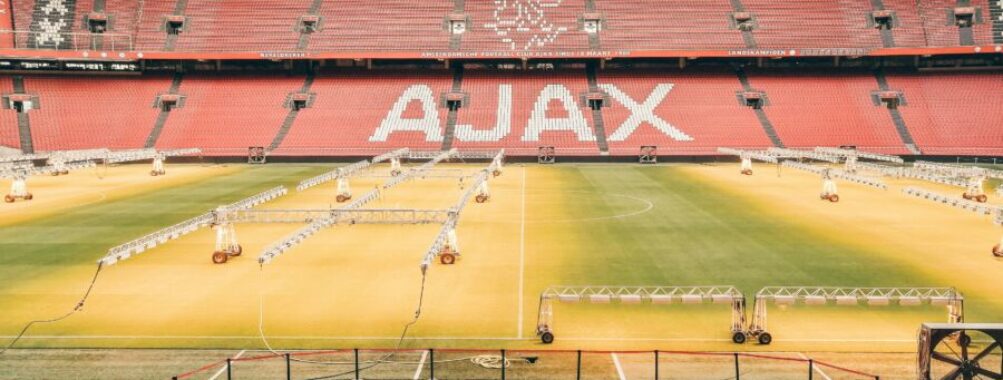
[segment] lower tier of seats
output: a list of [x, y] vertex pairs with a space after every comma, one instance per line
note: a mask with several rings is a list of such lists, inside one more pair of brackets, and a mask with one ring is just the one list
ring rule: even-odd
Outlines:
[[[909, 140], [925, 155], [1003, 155], [1003, 129], [999, 125], [1003, 71], [974, 71], [939, 73], [888, 73], [883, 89], [878, 75], [865, 71], [780, 71], [739, 74], [730, 70], [600, 70], [590, 79], [585, 70], [471, 70], [461, 73], [450, 70], [338, 71], [311, 76], [231, 76], [203, 75], [124, 77], [17, 77], [24, 89], [14, 87], [10, 76], [0, 81], [7, 107], [0, 109], [0, 145], [16, 148], [27, 130], [37, 150], [83, 149], [88, 148], [199, 147], [209, 156], [240, 156], [251, 146], [272, 147], [271, 155], [300, 156], [360, 156], [377, 154], [399, 146], [433, 151], [447, 147], [466, 149], [506, 149], [510, 155], [536, 156], [539, 147], [554, 147], [559, 156], [637, 156], [643, 146], [657, 146], [659, 155], [714, 155], [718, 147], [766, 148], [777, 145], [790, 147], [847, 146], [884, 153], [910, 154]], [[891, 110], [880, 98], [881, 91], [899, 94], [898, 108]], [[16, 106], [10, 99], [27, 99], [33, 104]], [[757, 93], [758, 103], [745, 98]]]

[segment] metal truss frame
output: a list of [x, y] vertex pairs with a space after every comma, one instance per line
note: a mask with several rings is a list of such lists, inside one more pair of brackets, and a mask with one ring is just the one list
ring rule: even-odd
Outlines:
[[957, 177], [986, 177], [999, 179], [1003, 179], [1003, 170], [997, 170], [984, 168], [976, 166], [969, 166], [921, 161], [916, 161], [913, 166], [918, 169], [936, 173], [946, 176]]
[[917, 187], [907, 187], [902, 190], [905, 194], [944, 204], [954, 207], [984, 215], [995, 215], [999, 218], [1003, 218], [1003, 207], [990, 205], [957, 197], [953, 197], [944, 195]]
[[193, 232], [199, 229], [220, 222], [220, 213], [227, 214], [246, 210], [279, 197], [287, 193], [286, 187], [279, 186], [269, 190], [205, 213], [163, 229], [156, 231], [120, 245], [111, 248], [105, 256], [98, 260], [99, 264], [110, 265], [150, 249]]
[[824, 176], [826, 173], [833, 178], [868, 186], [884, 189], [888, 188], [886, 184], [878, 180], [853, 174], [837, 169], [813, 166], [811, 165], [798, 162], [786, 161], [781, 165], [788, 167]]
[[301, 181], [296, 188], [299, 191], [303, 191], [312, 187], [334, 180], [355, 176], [361, 171], [373, 165], [409, 154], [409, 148], [402, 148], [379, 155], [370, 160], [363, 160], [346, 166], [340, 167], [320, 175]]
[[903, 164], [904, 160], [898, 156], [866, 152], [853, 149], [846, 149], [831, 147], [817, 147], [813, 149], [818, 153], [846, 157], [846, 158], [853, 157], [859, 159], [865, 159]]
[[827, 305], [832, 304], [850, 306], [865, 304], [869, 306], [887, 306], [894, 302], [901, 306], [918, 306], [926, 304], [934, 306], [946, 306], [948, 314], [948, 323], [959, 323], [964, 321], [964, 297], [955, 288], [947, 287], [797, 287], [769, 286], [762, 289], [756, 293], [752, 321], [748, 332], [755, 334], [768, 331], [767, 318], [767, 305], [770, 301], [782, 305], [802, 304], [807, 305]]
[[653, 304], [731, 304], [731, 322], [729, 330], [732, 334], [745, 334], [745, 297], [736, 287], [727, 285], [719, 286], [553, 286], [545, 289], [540, 296], [536, 334], [546, 343], [553, 342], [554, 320], [554, 302], [567, 303], [584, 303], [607, 304], [611, 303], [628, 304], [648, 303]]
[[329, 220], [330, 224], [420, 224], [443, 223], [447, 220], [450, 212], [446, 210], [416, 209], [337, 209], [263, 210], [247, 209], [228, 213], [226, 221], [233, 223], [310, 223], [323, 219]]
[[767, 149], [766, 153], [774, 156], [790, 158], [808, 159], [833, 163], [840, 163], [839, 157], [833, 156], [828, 154], [824, 154], [813, 151], [771, 147]]
[[754, 150], [744, 150], [724, 147], [720, 147], [716, 150], [722, 154], [738, 156], [743, 159], [751, 159], [775, 164], [778, 163], [777, 156], [768, 153], [764, 151]]

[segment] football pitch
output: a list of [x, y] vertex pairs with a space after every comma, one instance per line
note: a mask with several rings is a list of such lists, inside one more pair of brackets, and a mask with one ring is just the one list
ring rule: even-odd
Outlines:
[[[820, 202], [818, 176], [761, 164], [753, 177], [739, 175], [736, 163], [651, 165], [611, 164], [506, 165], [503, 175], [490, 181], [491, 201], [466, 205], [456, 228], [463, 258], [453, 265], [432, 264], [423, 283], [419, 262], [439, 230], [439, 225], [340, 225], [324, 229], [268, 264], [260, 265], [255, 258], [269, 245], [303, 226], [294, 224], [239, 224], [236, 229], [244, 254], [221, 265], [211, 263], [214, 233], [206, 228], [102, 269], [84, 309], [66, 320], [33, 327], [16, 348], [276, 349], [395, 348], [421, 300], [421, 312], [401, 345], [405, 348], [461, 348], [829, 352], [915, 352], [917, 327], [923, 322], [946, 322], [944, 306], [769, 306], [769, 324], [774, 340], [770, 346], [731, 344], [729, 304], [555, 304], [554, 313], [555, 344], [543, 346], [535, 334], [541, 291], [554, 285], [669, 286], [732, 285], [750, 298], [764, 286], [954, 287], [965, 296], [965, 321], [994, 322], [1003, 312], [1003, 264], [988, 253], [1001, 232], [983, 217], [901, 194], [902, 187], [920, 182], [890, 179], [888, 191], [841, 183], [839, 203]], [[198, 165], [170, 165], [167, 177], [146, 177], [146, 166], [121, 166], [32, 181], [35, 202], [0, 205], [0, 336], [7, 342], [29, 321], [64, 315], [86, 291], [96, 264], [110, 247], [281, 184], [291, 192], [258, 208], [293, 209], [337, 207], [331, 182], [302, 192], [292, 190], [299, 181], [325, 172], [340, 164]], [[464, 190], [454, 178], [423, 178], [393, 187], [366, 208], [446, 209]], [[357, 195], [387, 179], [369, 176], [351, 181]], [[483, 164], [440, 164], [442, 168], [473, 173]], [[953, 195], [960, 189], [921, 183], [926, 188]]]

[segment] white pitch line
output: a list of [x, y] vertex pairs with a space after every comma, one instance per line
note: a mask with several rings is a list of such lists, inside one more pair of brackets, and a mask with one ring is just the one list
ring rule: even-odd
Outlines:
[[[209, 380], [215, 380], [220, 376], [227, 370], [228, 364], [225, 364], [221, 369], [212, 376]], [[238, 354], [233, 357], [232, 359], [237, 359], [241, 357], [246, 351], [247, 350], [241, 350]]]
[[517, 332], [518, 330], [517, 339], [523, 339], [524, 309], [524, 277], [525, 255], [525, 237], [526, 215], [526, 167], [523, 166], [522, 175], [523, 173], [522, 184], [521, 207], [520, 242], [519, 277], [518, 289]]
[[[827, 374], [823, 372], [820, 366], [815, 365], [813, 368], [816, 372], [826, 380], [832, 380]], [[809, 360], [809, 356], [808, 358], [804, 353], [800, 352], [798, 352], [799, 356], [805, 360]]]
[[611, 356], [620, 380], [627, 380], [622, 367], [619, 361], [618, 357], [616, 353], [611, 353]]
[[426, 360], [428, 355], [428, 351], [427, 350], [423, 350], [420, 359], [420, 361], [416, 370], [413, 377], [413, 380], [418, 380], [422, 374], [423, 366]]

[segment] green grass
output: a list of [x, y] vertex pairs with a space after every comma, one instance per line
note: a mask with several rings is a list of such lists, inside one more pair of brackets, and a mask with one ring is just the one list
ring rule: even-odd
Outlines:
[[[734, 285], [751, 297], [760, 287], [772, 285], [862, 286], [950, 286], [945, 278], [933, 276], [880, 242], [870, 246], [835, 234], [810, 218], [779, 218], [768, 211], [783, 204], [763, 205], [693, 175], [691, 166], [587, 165], [559, 165], [551, 167], [530, 167], [527, 188], [524, 341], [419, 341], [414, 346], [472, 347], [477, 345], [531, 347], [538, 295], [546, 286], [558, 285]], [[44, 284], [47, 279], [73, 277], [85, 282], [95, 260], [112, 246], [226, 203], [280, 184], [289, 185], [329, 169], [323, 165], [274, 165], [247, 168], [230, 175], [110, 202], [77, 208], [58, 216], [43, 218], [0, 230], [0, 298], [6, 290], [28, 280]], [[621, 307], [614, 305], [559, 306], [557, 320], [561, 329], [559, 337], [726, 339], [727, 307]], [[917, 311], [894, 308], [878, 312], [864, 308], [771, 310], [771, 318], [789, 323], [803, 319], [801, 328], [777, 324], [782, 337], [834, 336], [830, 331], [815, 331], [823, 321], [836, 321], [851, 327], [860, 321], [878, 328], [899, 325], [890, 336], [909, 340], [919, 320], [943, 317], [943, 311], [927, 308]], [[124, 342], [127, 346], [185, 348], [237, 348], [261, 346], [256, 339], [139, 341]], [[578, 345], [629, 347], [668, 344], [656, 342], [587, 342], [570, 340], [563, 347]], [[979, 317], [998, 315], [1000, 301], [969, 305], [970, 314]], [[385, 346], [387, 342], [297, 342], [305, 347], [338, 345]], [[235, 322], [234, 331], [256, 333], [257, 314]], [[40, 347], [89, 345], [81, 341], [25, 341], [26, 345]], [[0, 319], [1, 335], [11, 335], [23, 321]], [[514, 317], [504, 330], [478, 332], [477, 336], [510, 336], [516, 324]], [[714, 342], [692, 346], [703, 349], [729, 349], [734, 346]], [[366, 318], [366, 310], [344, 310], [343, 318]], [[416, 339], [440, 335], [433, 329], [423, 328], [421, 321]], [[256, 295], [240, 292], [233, 297], [257, 305]], [[150, 335], [171, 333], [170, 327], [149, 326]], [[644, 210], [650, 201], [651, 211], [623, 218], [609, 217]], [[511, 165], [505, 177], [521, 175], [521, 169]], [[454, 331], [478, 331], [475, 315], [468, 328]], [[20, 305], [0, 299], [0, 305], [16, 308]], [[351, 331], [343, 335], [366, 336], [366, 331]], [[130, 267], [122, 264], [113, 270], [128, 271]], [[509, 252], [506, 257], [516, 260], [518, 252]], [[16, 297], [27, 297], [34, 293], [17, 292]], [[199, 299], [194, 302], [212, 303], [212, 299]], [[516, 191], [494, 195], [516, 196]]]
[[79, 207], [63, 214], [34, 220], [17, 225], [0, 228], [0, 291], [26, 280], [42, 278], [60, 269], [76, 266], [91, 266], [112, 247], [167, 226], [206, 212], [219, 205], [232, 202], [279, 185], [294, 186], [300, 179], [326, 171], [330, 167], [312, 166], [266, 166], [254, 167], [198, 183], [173, 187], [121, 200]]

